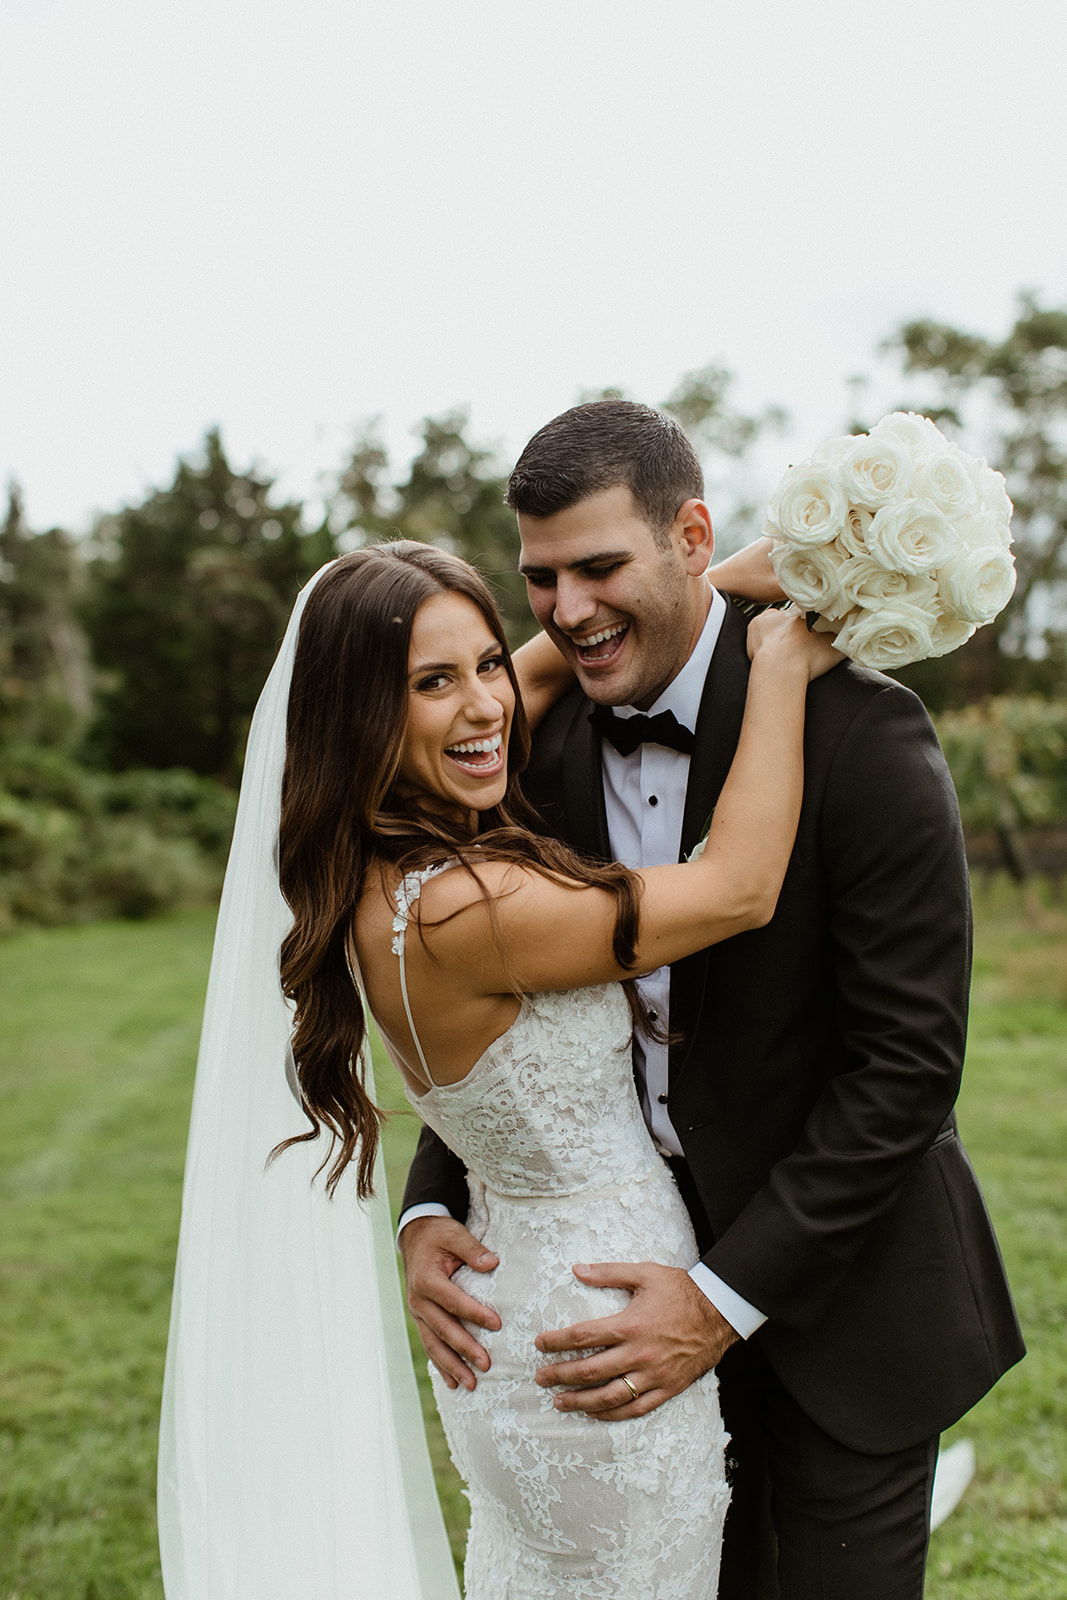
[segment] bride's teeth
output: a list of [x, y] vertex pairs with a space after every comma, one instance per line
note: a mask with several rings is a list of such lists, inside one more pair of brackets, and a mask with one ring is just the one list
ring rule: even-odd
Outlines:
[[466, 742], [448, 747], [449, 753], [456, 754], [483, 753], [491, 753], [500, 748], [502, 737], [498, 735], [491, 739]]

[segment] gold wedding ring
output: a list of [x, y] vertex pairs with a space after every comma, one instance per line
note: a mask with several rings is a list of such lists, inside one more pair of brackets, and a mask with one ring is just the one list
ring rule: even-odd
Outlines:
[[629, 1390], [633, 1401], [635, 1401], [639, 1398], [640, 1392], [634, 1385], [626, 1374], [621, 1374], [621, 1380]]

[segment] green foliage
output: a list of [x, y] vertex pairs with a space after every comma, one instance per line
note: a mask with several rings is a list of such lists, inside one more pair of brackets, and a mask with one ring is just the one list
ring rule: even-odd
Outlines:
[[701, 454], [721, 454], [734, 458], [742, 457], [765, 429], [781, 429], [788, 419], [781, 407], [771, 406], [755, 417], [735, 409], [727, 397], [735, 379], [728, 369], [713, 363], [684, 374], [661, 407], [677, 419]]
[[964, 825], [968, 831], [986, 829], [1025, 829], [1044, 824], [1067, 822], [1067, 702], [1032, 697], [997, 697], [959, 711], [940, 713], [934, 722], [955, 783]]
[[21, 745], [0, 752], [0, 930], [25, 922], [51, 924], [111, 916], [143, 918], [178, 904], [211, 899], [218, 891], [235, 809], [235, 796], [216, 783], [185, 771], [134, 771], [118, 774], [90, 771], [58, 750]]
[[[405, 477], [394, 482], [376, 419], [358, 437], [337, 482], [330, 523], [341, 538], [360, 543], [402, 537], [440, 544], [475, 564], [494, 587], [513, 646], [537, 630], [529, 611], [524, 583], [518, 574], [519, 539], [514, 515], [504, 503], [508, 477], [495, 452], [468, 439], [469, 414], [460, 408], [439, 417], [426, 417], [417, 428], [423, 442]], [[738, 411], [727, 399], [733, 376], [722, 366], [710, 365], [686, 374], [662, 406], [686, 428], [700, 452], [712, 463], [740, 460], [765, 428], [782, 426], [785, 414], [773, 407], [754, 417]], [[754, 536], [754, 508], [732, 498], [722, 518], [730, 528], [726, 542], [735, 546]], [[622, 389], [606, 388], [582, 393], [581, 401], [624, 398]]]
[[171, 487], [153, 492], [143, 503], [102, 519], [94, 533], [95, 558], [85, 616], [95, 661], [101, 672], [98, 715], [89, 745], [96, 760], [113, 767], [180, 767], [232, 780], [237, 775], [250, 715], [273, 658], [297, 589], [335, 551], [327, 528], [305, 532], [298, 504], [272, 505], [273, 481], [253, 471], [237, 472], [229, 465], [217, 430], [206, 434], [201, 462], [179, 461]]
[[390, 483], [389, 460], [373, 422], [358, 439], [339, 478], [330, 521], [340, 534], [359, 544], [400, 537], [438, 544], [464, 557], [481, 571], [493, 587], [506, 624], [510, 642], [515, 646], [535, 631], [517, 568], [519, 543], [514, 515], [504, 502], [507, 478], [493, 452], [467, 439], [468, 413], [460, 409], [437, 418], [425, 417], [419, 428], [423, 444], [402, 481]]
[[905, 373], [927, 381], [927, 396], [912, 405], [959, 434], [961, 445], [989, 458], [1005, 474], [1015, 509], [1012, 523], [1018, 574], [1016, 597], [1005, 613], [952, 656], [899, 674], [932, 705], [960, 705], [990, 693], [1037, 691], [1044, 693], [1067, 693], [1067, 627], [1063, 615], [1067, 591], [1067, 309], [1042, 307], [1032, 294], [1020, 295], [1016, 322], [1002, 340], [991, 339], [927, 319], [913, 320], [897, 330], [885, 347], [898, 357]]
[[20, 491], [14, 484], [9, 488], [6, 514], [0, 528], [0, 739], [18, 738], [68, 744], [75, 740], [91, 710], [88, 659], [84, 636], [74, 613], [83, 572], [72, 539], [59, 528], [35, 535], [26, 525]]

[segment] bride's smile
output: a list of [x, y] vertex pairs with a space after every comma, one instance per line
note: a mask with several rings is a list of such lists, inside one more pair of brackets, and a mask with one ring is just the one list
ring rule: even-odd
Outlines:
[[425, 601], [416, 613], [411, 632], [408, 679], [408, 719], [399, 776], [404, 787], [440, 798], [450, 809], [483, 811], [500, 803], [507, 787], [507, 751], [515, 701], [502, 647], [477, 606], [467, 596], [450, 591]]

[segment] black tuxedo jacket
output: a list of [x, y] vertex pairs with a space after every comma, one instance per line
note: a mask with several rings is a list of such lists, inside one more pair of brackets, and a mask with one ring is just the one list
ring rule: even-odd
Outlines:
[[[675, 963], [671, 977], [669, 1109], [704, 1208], [697, 1230], [713, 1238], [704, 1262], [769, 1319], [755, 1336], [789, 1392], [820, 1426], [850, 1448], [877, 1453], [905, 1448], [942, 1430], [967, 1410], [1024, 1351], [995, 1238], [952, 1114], [963, 1063], [970, 959], [970, 892], [954, 790], [928, 717], [914, 694], [881, 675], [846, 663], [809, 690], [804, 805], [789, 869], [772, 923]], [[588, 723], [589, 702], [576, 689], [540, 728], [524, 786], [550, 830], [590, 856], [609, 857], [598, 739]], [[748, 672], [744, 621], [729, 605], [702, 697], [681, 836], [683, 857], [699, 841], [730, 766], [743, 714]], [[405, 1207], [434, 1198], [463, 1218], [468, 1204], [462, 1166], [424, 1129], [404, 1197]]]

